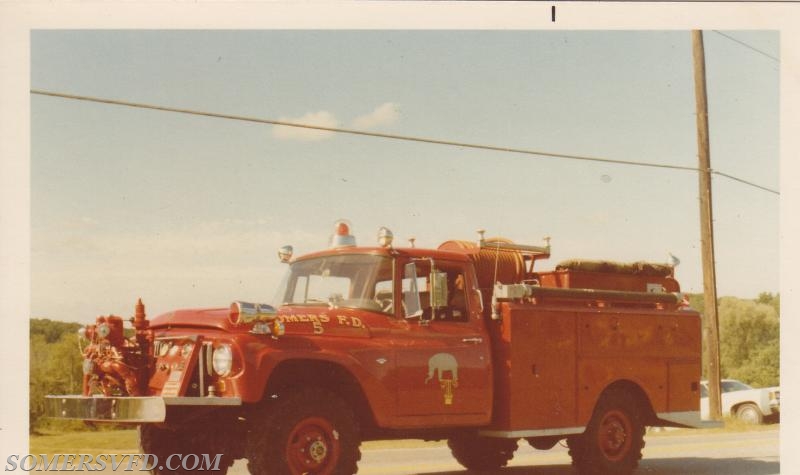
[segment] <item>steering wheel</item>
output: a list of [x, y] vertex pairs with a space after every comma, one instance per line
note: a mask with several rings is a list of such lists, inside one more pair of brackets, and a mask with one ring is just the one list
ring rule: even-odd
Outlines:
[[387, 313], [393, 313], [393, 300], [390, 296], [386, 298], [378, 298], [377, 301], [380, 307], [382, 312]]

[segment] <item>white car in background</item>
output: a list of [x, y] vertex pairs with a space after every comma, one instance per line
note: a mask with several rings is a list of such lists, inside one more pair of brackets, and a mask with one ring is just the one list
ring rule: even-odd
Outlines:
[[[765, 418], [778, 418], [780, 413], [780, 387], [760, 388], [753, 388], [737, 380], [725, 379], [721, 381], [721, 407], [723, 417], [734, 417], [746, 423], [759, 424], [763, 422]], [[701, 389], [700, 410], [702, 419], [709, 419], [709, 409], [708, 386], [707, 381], [701, 381]]]

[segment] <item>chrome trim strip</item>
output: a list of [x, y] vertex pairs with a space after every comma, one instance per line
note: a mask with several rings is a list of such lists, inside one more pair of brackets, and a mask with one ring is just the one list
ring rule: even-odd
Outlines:
[[166, 397], [162, 398], [167, 406], [242, 406], [242, 399], [238, 397]]
[[567, 288], [528, 286], [533, 297], [573, 298], [580, 299], [614, 300], [623, 302], [640, 301], [647, 303], [656, 303], [677, 304], [680, 300], [679, 296], [674, 293], [661, 293], [628, 291]]
[[198, 395], [203, 398], [206, 394], [205, 381], [205, 365], [205, 350], [207, 343], [202, 341], [198, 350], [198, 360], [197, 364], [198, 380], [199, 388]]
[[584, 432], [585, 427], [571, 427], [569, 428], [541, 429], [535, 430], [504, 431], [494, 430], [485, 430], [479, 431], [479, 435], [490, 437], [515, 438], [520, 438], [565, 435], [579, 434]]
[[665, 412], [657, 413], [657, 417], [662, 421], [684, 427], [699, 428], [719, 428], [724, 427], [723, 421], [702, 420], [699, 411], [682, 411], [680, 412]]
[[45, 416], [60, 419], [72, 419], [102, 422], [139, 423], [162, 422], [166, 419], [167, 406], [242, 406], [241, 397], [89, 397], [75, 395], [61, 395], [57, 396], [45, 396]]
[[197, 341], [199, 335], [185, 334], [177, 334], [173, 335], [169, 334], [160, 334], [154, 339], [159, 340], [181, 340], [185, 339], [186, 340]]

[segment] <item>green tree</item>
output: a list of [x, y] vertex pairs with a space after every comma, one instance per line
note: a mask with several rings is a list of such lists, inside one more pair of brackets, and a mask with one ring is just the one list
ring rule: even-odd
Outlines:
[[768, 292], [763, 292], [759, 294], [756, 300], [757, 303], [761, 303], [769, 305], [773, 307], [778, 315], [780, 315], [780, 293], [774, 295]]
[[742, 366], [731, 372], [731, 377], [747, 382], [756, 387], [763, 387], [778, 386], [780, 381], [780, 371], [779, 367], [780, 353], [778, 344], [760, 347], [754, 351], [749, 359]]
[[34, 431], [46, 425], [47, 421], [43, 418], [45, 406], [45, 396], [49, 394], [80, 394], [82, 389], [82, 356], [79, 349], [78, 336], [75, 331], [81, 325], [45, 320], [31, 320], [30, 347], [29, 400], [29, 413], [31, 430]]
[[49, 319], [37, 319], [35, 318], [30, 320], [30, 335], [42, 335], [45, 339], [46, 343], [54, 343], [60, 339], [65, 334], [75, 335], [77, 331], [82, 325], [77, 323], [71, 323], [58, 321], [54, 321]]
[[731, 297], [720, 299], [719, 309], [720, 317], [720, 346], [721, 360], [720, 364], [723, 375], [759, 386], [779, 385], [779, 347], [780, 325], [778, 311], [773, 303], [761, 303], [757, 300], [744, 300]]
[[[723, 377], [737, 379], [756, 386], [779, 386], [780, 360], [779, 331], [780, 295], [766, 292], [751, 300], [732, 297], [724, 297], [718, 300], [718, 308], [720, 339], [720, 369]], [[704, 314], [704, 294], [687, 294], [688, 299], [692, 308]], [[703, 352], [703, 377], [707, 378], [707, 323], [704, 319]]]

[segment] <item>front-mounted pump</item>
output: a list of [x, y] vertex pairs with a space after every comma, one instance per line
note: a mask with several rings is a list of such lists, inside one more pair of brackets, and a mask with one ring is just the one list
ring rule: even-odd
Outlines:
[[102, 394], [106, 396], [120, 395], [142, 396], [147, 392], [146, 382], [153, 363], [152, 349], [153, 343], [153, 333], [146, 318], [144, 305], [140, 298], [135, 307], [135, 314], [130, 320], [134, 329], [134, 336], [129, 338], [124, 337], [123, 318], [114, 315], [97, 317], [95, 324], [80, 328], [79, 333], [82, 340], [88, 340], [89, 344], [82, 350], [84, 358], [83, 367], [83, 395]]

